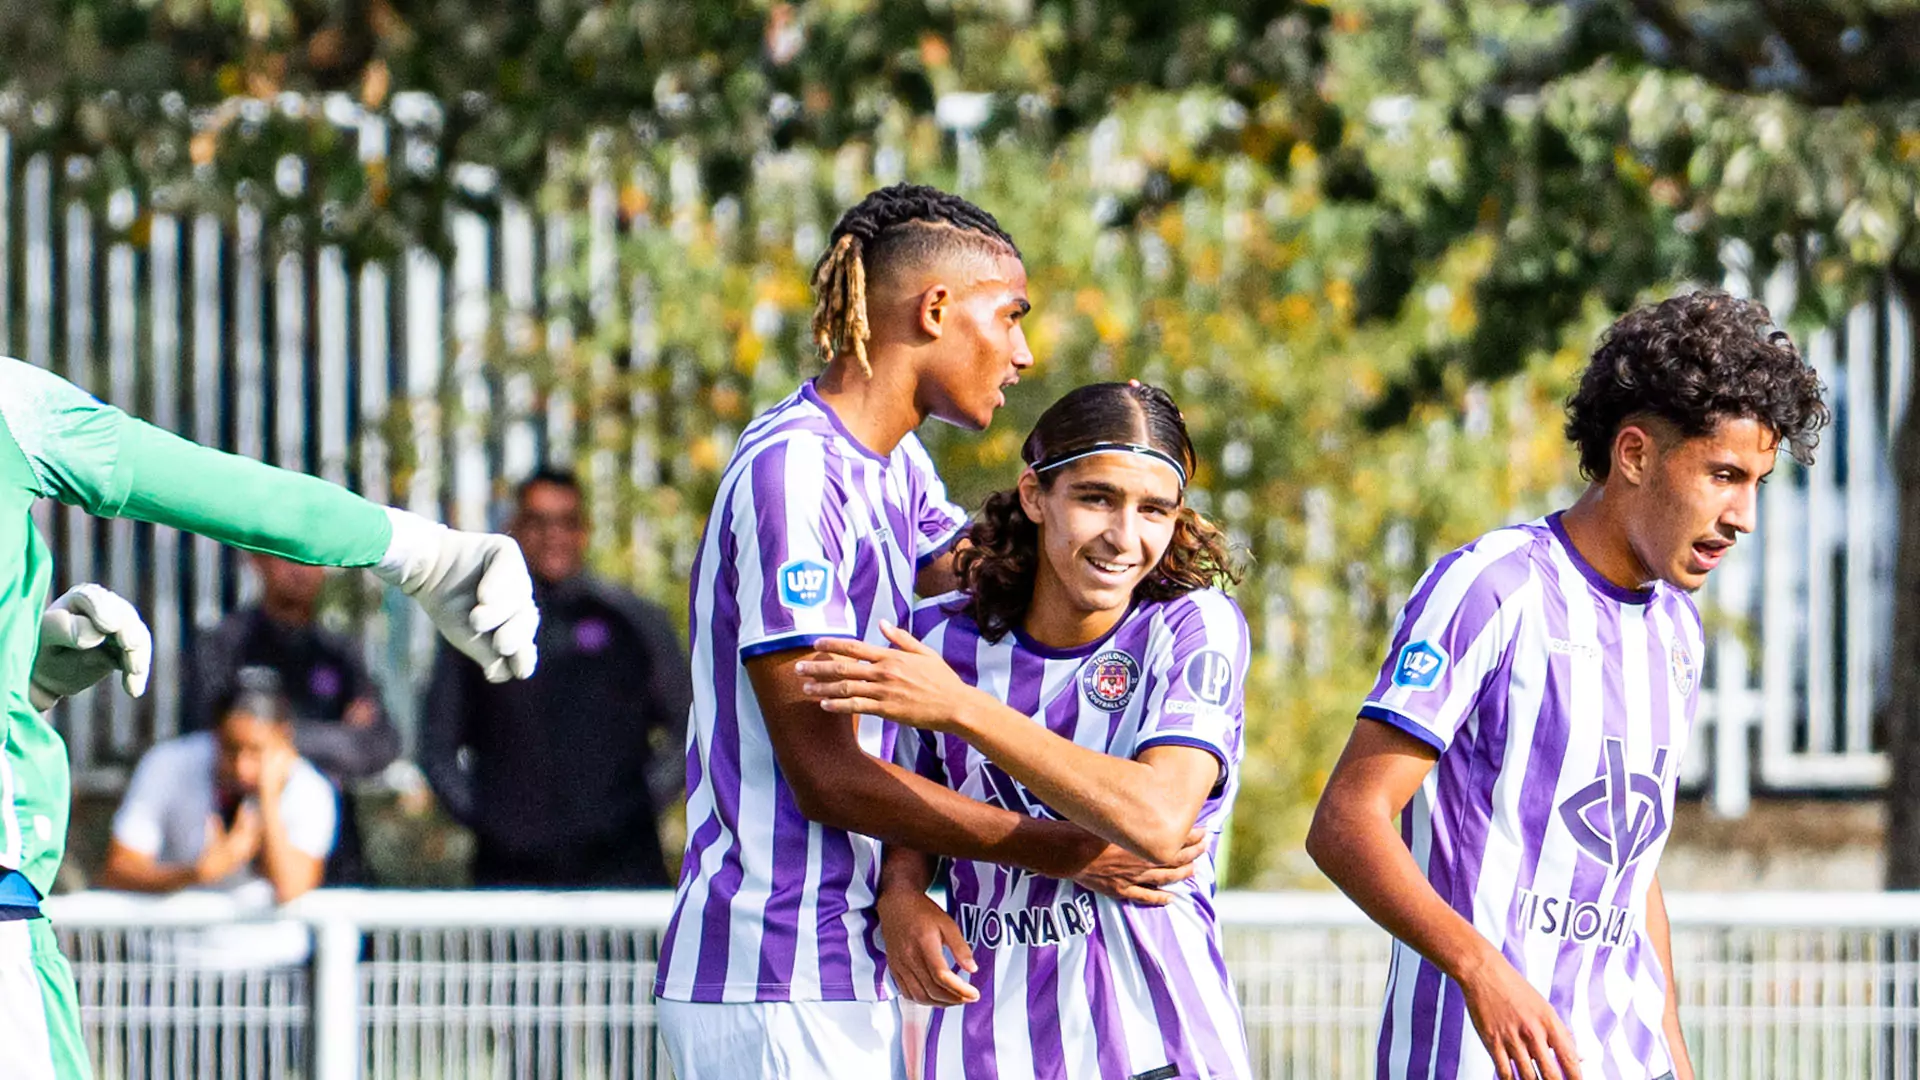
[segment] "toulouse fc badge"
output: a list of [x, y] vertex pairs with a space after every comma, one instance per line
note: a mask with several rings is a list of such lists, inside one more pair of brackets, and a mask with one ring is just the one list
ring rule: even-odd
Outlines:
[[1672, 646], [1670, 652], [1670, 671], [1675, 686], [1682, 697], [1690, 696], [1696, 683], [1697, 671], [1695, 663], [1683, 644], [1677, 641]]
[[1082, 670], [1081, 681], [1085, 696], [1092, 705], [1105, 712], [1117, 712], [1127, 707], [1139, 683], [1140, 669], [1138, 663], [1130, 654], [1119, 650], [1108, 650], [1094, 656]]

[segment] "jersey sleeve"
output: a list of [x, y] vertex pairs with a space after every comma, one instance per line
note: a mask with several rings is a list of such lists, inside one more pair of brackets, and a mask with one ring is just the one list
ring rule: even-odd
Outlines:
[[108, 517], [124, 517], [178, 528], [242, 548], [316, 565], [367, 566], [379, 562], [391, 540], [391, 526], [382, 508], [329, 482], [201, 446], [137, 420], [48, 371], [17, 360], [0, 358], [0, 412], [35, 476], [38, 494]]
[[1458, 550], [1440, 561], [1424, 576], [1400, 614], [1383, 666], [1359, 716], [1393, 725], [1444, 754], [1473, 713], [1489, 677], [1496, 671], [1517, 631], [1522, 596], [1533, 580], [1527, 551], [1483, 539], [1479, 544]]
[[338, 806], [333, 790], [324, 778], [307, 763], [301, 762], [281, 794], [281, 805], [289, 842], [298, 850], [316, 859], [325, 859], [333, 850], [338, 824]]
[[164, 841], [164, 808], [173, 796], [178, 779], [169, 765], [172, 745], [163, 743], [146, 752], [137, 766], [112, 821], [111, 834], [114, 841], [135, 852], [153, 859], [159, 855]]
[[949, 499], [946, 488], [926, 450], [916, 437], [909, 434], [902, 445], [914, 472], [914, 489], [920, 495], [914, 510], [914, 554], [917, 567], [923, 567], [949, 550], [958, 539], [969, 518], [967, 512]]
[[853, 575], [859, 551], [848, 525], [845, 494], [827, 467], [823, 446], [815, 440], [798, 436], [769, 446], [753, 458], [734, 486], [721, 526], [732, 531], [728, 541], [734, 552], [734, 599], [739, 613], [739, 649], [742, 659], [810, 645], [821, 637], [862, 637], [863, 619], [856, 603]]
[[1171, 606], [1167, 618], [1168, 648], [1157, 650], [1151, 667], [1155, 678], [1154, 696], [1147, 703], [1141, 731], [1134, 745], [1134, 755], [1154, 746], [1181, 745], [1206, 750], [1220, 761], [1220, 779], [1212, 794], [1219, 794], [1242, 757], [1244, 746], [1244, 682], [1250, 655], [1249, 635], [1244, 617], [1237, 604], [1223, 594], [1207, 589], [1190, 595]]

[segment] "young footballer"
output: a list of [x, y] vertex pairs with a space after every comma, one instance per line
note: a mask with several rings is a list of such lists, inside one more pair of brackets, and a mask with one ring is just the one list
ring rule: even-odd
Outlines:
[[94, 586], [81, 586], [42, 614], [52, 570], [49, 550], [33, 524], [30, 506], [41, 497], [53, 498], [98, 515], [124, 517], [186, 529], [243, 548], [310, 563], [367, 567], [420, 603], [437, 627], [497, 681], [532, 673], [537, 616], [527, 572], [518, 549], [506, 537], [456, 532], [403, 511], [381, 508], [331, 484], [198, 446], [125, 415], [41, 368], [0, 357], [0, 695], [5, 695], [0, 723], [0, 1057], [8, 1080], [79, 1080], [89, 1073], [70, 972], [39, 909], [63, 855], [69, 810], [68, 763], [63, 742], [41, 711], [117, 668], [131, 693], [144, 686], [150, 642], [132, 607]]
[[[800, 663], [809, 691], [832, 713], [878, 715], [919, 730], [901, 734], [901, 757], [922, 774], [975, 799], [1039, 819], [1071, 821], [1151, 861], [1174, 859], [1195, 826], [1217, 837], [1238, 787], [1248, 640], [1242, 612], [1216, 586], [1231, 576], [1224, 537], [1182, 501], [1196, 459], [1178, 409], [1164, 391], [1133, 382], [1077, 388], [1046, 411], [1025, 443], [1019, 486], [991, 497], [958, 560], [964, 590], [916, 608], [912, 635], [888, 626], [892, 649], [856, 640], [821, 640], [815, 647], [834, 658]], [[922, 1075], [927, 1078], [1251, 1078], [1244, 1033], [1212, 908], [1216, 869], [1210, 850], [1163, 907], [1138, 906], [988, 860], [957, 860], [947, 870], [948, 915], [928, 900], [929, 860], [915, 851], [888, 847], [878, 908], [893, 974], [907, 997], [940, 1006], [929, 1028]], [[966, 976], [953, 972], [942, 946], [959, 959]]]
[[1655, 870], [1672, 818], [1676, 778], [1694, 720], [1703, 640], [1692, 594], [1755, 522], [1758, 491], [1782, 447], [1805, 463], [1828, 416], [1818, 378], [1759, 304], [1704, 290], [1631, 312], [1606, 332], [1567, 408], [1567, 431], [1590, 485], [1571, 508], [1530, 523], [1496, 530], [1439, 561], [1424, 577], [1399, 617], [1383, 669], [1319, 805], [1307, 848], [1326, 873], [1396, 939], [1376, 1062], [1380, 1078], [1475, 1077], [1634, 1080], [1694, 1076], [1679, 1025], [1667, 915]]
[[824, 373], [748, 425], [723, 476], [693, 574], [690, 624], [695, 694], [688, 739], [688, 844], [655, 986], [662, 1034], [680, 1079], [888, 1077], [903, 1065], [875, 915], [879, 840], [1096, 882], [1100, 887], [1160, 903], [1166, 896], [1153, 887], [1192, 871], [1155, 867], [1076, 827], [978, 803], [891, 764], [895, 727], [877, 718], [828, 716], [803, 691], [795, 666], [821, 637], [880, 638], [881, 621], [905, 622], [914, 594], [952, 580], [949, 550], [963, 523], [912, 431], [930, 416], [974, 431], [985, 428], [1031, 357], [1020, 326], [1029, 306], [1020, 254], [992, 217], [964, 200], [928, 187], [898, 185], [874, 192], [841, 217], [816, 272], [816, 334], [828, 362]]

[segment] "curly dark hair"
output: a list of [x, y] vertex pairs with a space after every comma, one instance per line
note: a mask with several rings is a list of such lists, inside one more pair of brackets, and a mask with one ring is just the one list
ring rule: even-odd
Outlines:
[[1604, 481], [1610, 472], [1612, 444], [1621, 425], [1633, 416], [1650, 414], [1673, 424], [1686, 438], [1707, 435], [1723, 420], [1749, 418], [1768, 427], [1797, 462], [1810, 464], [1820, 430], [1831, 420], [1820, 379], [1760, 302], [1737, 298], [1718, 290], [1698, 290], [1635, 309], [1607, 330], [1566, 407], [1566, 436], [1579, 447], [1581, 474], [1590, 481]]
[[[1068, 393], [1043, 412], [1022, 448], [1021, 457], [1029, 467], [1102, 443], [1131, 443], [1156, 449], [1178, 464], [1184, 476], [1191, 476], [1198, 461], [1179, 409], [1165, 390], [1136, 382], [1087, 384]], [[967, 595], [963, 608], [989, 641], [997, 641], [1025, 619], [1042, 555], [1038, 527], [1024, 512], [1017, 488], [989, 495], [956, 558], [956, 570]], [[1134, 589], [1136, 601], [1168, 601], [1195, 590], [1237, 582], [1240, 578], [1223, 531], [1192, 508], [1182, 504], [1168, 548], [1154, 571]], [[1043, 490], [1051, 487], [1058, 474], [1048, 470], [1037, 474]]]

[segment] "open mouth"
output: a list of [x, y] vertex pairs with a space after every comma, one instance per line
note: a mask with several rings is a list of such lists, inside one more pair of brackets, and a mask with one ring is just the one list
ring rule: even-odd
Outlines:
[[1731, 542], [1720, 540], [1696, 541], [1692, 547], [1696, 562], [1705, 570], [1710, 570], [1716, 567], [1725, 555], [1734, 546]]

